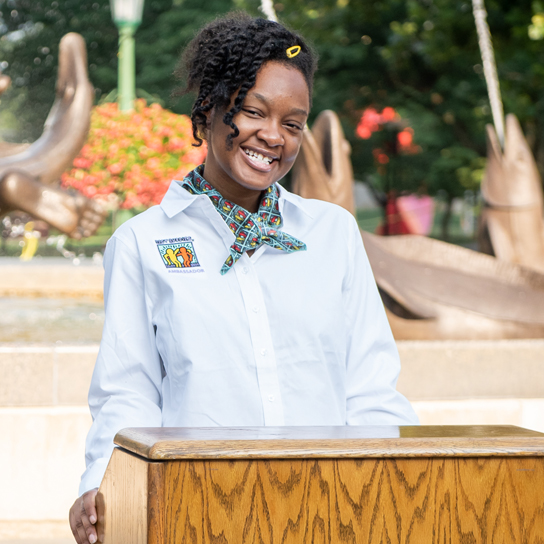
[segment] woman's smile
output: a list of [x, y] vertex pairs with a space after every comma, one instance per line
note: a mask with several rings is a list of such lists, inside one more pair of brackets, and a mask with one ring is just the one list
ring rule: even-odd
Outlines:
[[203, 175], [223, 196], [251, 211], [256, 211], [263, 191], [271, 185], [286, 175], [293, 165], [302, 142], [303, 131], [309, 111], [310, 101], [308, 85], [300, 71], [280, 62], [270, 61], [264, 65], [257, 74], [255, 86], [247, 93], [241, 111], [234, 116], [233, 121], [239, 129], [239, 135], [233, 139], [231, 148], [227, 144], [227, 136], [232, 133], [232, 128], [223, 122], [224, 113], [233, 106], [235, 96], [226, 108], [219, 110], [215, 108], [210, 112], [207, 132], [208, 154]]
[[265, 150], [257, 148], [242, 147], [241, 145], [240, 149], [244, 154], [247, 159], [249, 165], [259, 171], [264, 172], [270, 172], [273, 166], [273, 162], [279, 160], [279, 157]]

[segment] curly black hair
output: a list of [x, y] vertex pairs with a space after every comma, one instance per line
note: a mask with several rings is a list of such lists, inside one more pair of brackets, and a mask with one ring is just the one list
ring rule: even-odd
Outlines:
[[[299, 35], [289, 30], [279, 23], [260, 18], [254, 18], [243, 12], [236, 12], [217, 19], [203, 27], [187, 47], [175, 73], [176, 77], [187, 82], [186, 87], [173, 93], [177, 95], [193, 92], [198, 93], [191, 112], [193, 135], [197, 143], [192, 145], [200, 146], [207, 119], [205, 113], [217, 106], [224, 108], [228, 106], [234, 93], [238, 91], [232, 107], [224, 114], [223, 122], [232, 128], [233, 132], [227, 136], [227, 146], [232, 146], [232, 140], [239, 135], [239, 130], [233, 120], [234, 115], [240, 111], [247, 93], [255, 84], [258, 71], [266, 61], [277, 61], [299, 70], [306, 80], [311, 100], [314, 74], [317, 66], [317, 55]], [[287, 49], [293, 46], [300, 46], [300, 52], [292, 58], [287, 57]]]

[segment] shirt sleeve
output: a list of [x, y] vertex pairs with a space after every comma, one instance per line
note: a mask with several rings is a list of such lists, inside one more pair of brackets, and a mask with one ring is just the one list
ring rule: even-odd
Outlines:
[[81, 478], [80, 495], [88, 490], [99, 486], [113, 450], [113, 438], [119, 430], [129, 427], [160, 427], [162, 422], [161, 409], [161, 388], [162, 378], [160, 358], [155, 345], [155, 337], [147, 306], [142, 268], [135, 242], [126, 242], [115, 236], [108, 242], [104, 257], [105, 278], [104, 284], [105, 321], [102, 339], [89, 391], [89, 404], [93, 421], [86, 443], [86, 470]]
[[400, 369], [400, 360], [396, 346], [363, 244], [359, 229], [354, 218], [350, 216], [350, 225], [348, 229], [348, 237], [350, 261], [348, 267], [348, 272], [343, 287], [344, 305], [346, 309], [346, 326], [348, 330], [347, 345], [346, 425], [418, 425], [419, 420], [408, 400], [395, 389]]

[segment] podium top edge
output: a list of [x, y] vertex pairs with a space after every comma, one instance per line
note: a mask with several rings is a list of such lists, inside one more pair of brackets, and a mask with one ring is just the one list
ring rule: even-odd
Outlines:
[[130, 428], [121, 430], [114, 439], [115, 445], [150, 460], [232, 459], [339, 458], [446, 457], [529, 456], [544, 456], [544, 434], [519, 427], [506, 425], [485, 425], [481, 426], [362, 426], [310, 427], [279, 427], [147, 428]]

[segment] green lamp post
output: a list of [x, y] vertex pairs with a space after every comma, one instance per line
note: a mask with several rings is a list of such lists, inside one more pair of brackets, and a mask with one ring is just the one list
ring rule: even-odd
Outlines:
[[113, 18], [119, 32], [118, 73], [118, 104], [121, 111], [130, 111], [134, 109], [135, 89], [135, 56], [134, 33], [141, 22], [144, 2], [144, 0], [110, 0], [110, 4]]

